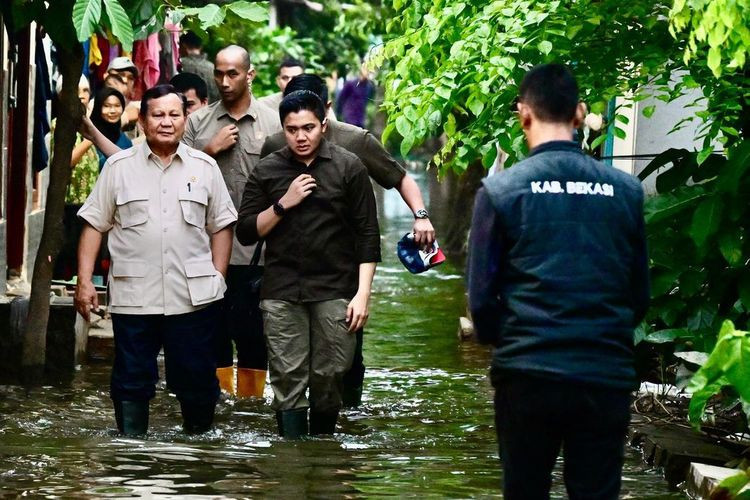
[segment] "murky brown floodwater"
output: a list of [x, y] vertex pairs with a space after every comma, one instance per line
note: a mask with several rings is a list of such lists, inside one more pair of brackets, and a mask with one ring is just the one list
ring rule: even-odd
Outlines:
[[[69, 387], [45, 387], [27, 394], [19, 387], [0, 386], [0, 496], [170, 496], [231, 497], [268, 496], [281, 498], [364, 497], [386, 496], [448, 498], [499, 497], [500, 472], [492, 420], [492, 392], [485, 375], [490, 355], [485, 349], [457, 341], [457, 318], [465, 310], [463, 277], [457, 267], [449, 264], [420, 276], [409, 275], [395, 259], [395, 242], [412, 224], [396, 192], [386, 192], [383, 201], [382, 231], [385, 262], [378, 268], [370, 322], [365, 337], [365, 359], [368, 366], [363, 407], [343, 413], [339, 434], [333, 438], [286, 442], [276, 437], [275, 418], [266, 401], [224, 400], [219, 405], [215, 430], [202, 436], [188, 437], [181, 433], [179, 405], [162, 387], [151, 406], [150, 432], [146, 440], [126, 439], [115, 435], [113, 413], [108, 396], [109, 366], [83, 366]], [[669, 492], [659, 473], [642, 465], [635, 450], [629, 450], [624, 474], [623, 497], [643, 499], [685, 498], [682, 494]], [[558, 473], [554, 498], [565, 498]]]

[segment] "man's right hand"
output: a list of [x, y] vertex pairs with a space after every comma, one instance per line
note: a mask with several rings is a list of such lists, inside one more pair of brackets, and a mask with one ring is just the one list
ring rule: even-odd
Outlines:
[[76, 309], [86, 321], [90, 321], [90, 312], [99, 308], [97, 292], [91, 280], [79, 280], [77, 284], [74, 300], [74, 304]]
[[239, 135], [239, 128], [234, 124], [230, 124], [220, 129], [214, 136], [204, 149], [204, 153], [214, 156], [219, 153], [232, 147], [237, 143]]
[[309, 196], [316, 187], [315, 179], [310, 174], [301, 174], [291, 183], [286, 193], [278, 202], [286, 209], [289, 209], [298, 205], [307, 197]]

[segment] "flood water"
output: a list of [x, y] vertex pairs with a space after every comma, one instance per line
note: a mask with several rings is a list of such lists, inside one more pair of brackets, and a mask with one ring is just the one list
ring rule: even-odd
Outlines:
[[[114, 431], [114, 418], [108, 394], [109, 366], [82, 366], [70, 387], [43, 387], [28, 394], [19, 387], [0, 386], [0, 496], [97, 497], [157, 496], [315, 498], [343, 497], [352, 498], [378, 497], [477, 498], [499, 497], [500, 471], [493, 425], [492, 394], [486, 375], [490, 352], [483, 348], [457, 339], [458, 318], [465, 311], [464, 286], [460, 265], [449, 263], [422, 275], [410, 276], [395, 258], [395, 241], [411, 228], [412, 218], [394, 191], [380, 197], [383, 261], [376, 274], [370, 321], [365, 332], [365, 361], [368, 366], [362, 408], [343, 412], [338, 432], [333, 438], [288, 442], [277, 437], [268, 387], [265, 401], [223, 399], [218, 406], [215, 430], [204, 435], [189, 437], [181, 433], [179, 406], [162, 385], [151, 405], [150, 431], [146, 440], [119, 438]], [[623, 486], [623, 498], [654, 499], [686, 498], [680, 493], [669, 492], [659, 473], [641, 464], [637, 450], [628, 450]], [[565, 498], [557, 473], [553, 498]]]

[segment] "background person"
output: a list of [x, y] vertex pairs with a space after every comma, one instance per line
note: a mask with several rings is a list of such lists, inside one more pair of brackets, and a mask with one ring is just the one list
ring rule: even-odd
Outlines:
[[79, 247], [78, 284], [75, 297], [76, 309], [87, 321], [91, 310], [98, 309], [97, 294], [91, 281], [93, 266], [103, 234], [107, 233], [112, 262], [109, 283], [110, 302], [115, 344], [115, 357], [110, 388], [118, 429], [126, 435], [144, 434], [148, 428], [149, 401], [155, 394], [155, 385], [158, 380], [157, 355], [164, 348], [167, 385], [180, 402], [185, 432], [203, 432], [210, 429], [219, 392], [212, 347], [216, 316], [215, 302], [221, 299], [226, 288], [223, 277], [228, 262], [236, 213], [218, 167], [212, 158], [181, 143], [185, 120], [185, 102], [170, 85], [160, 85], [145, 91], [142, 103], [141, 122], [146, 138], [144, 143], [116, 154], [109, 159], [93, 191], [78, 214], [86, 222]]
[[637, 179], [587, 156], [571, 138], [583, 119], [585, 106], [579, 102], [577, 82], [564, 65], [550, 64], [535, 67], [525, 75], [519, 90], [518, 116], [530, 149], [529, 158], [484, 180], [476, 199], [469, 244], [468, 277], [469, 302], [478, 340], [495, 346], [491, 371], [495, 394], [495, 417], [503, 469], [504, 499], [549, 499], [551, 472], [562, 447], [564, 462], [563, 476], [570, 499], [617, 499], [620, 488], [625, 439], [629, 421], [630, 391], [637, 387], [633, 355], [633, 330], [645, 315], [649, 299], [648, 265], [643, 215], [643, 190]]
[[[343, 122], [327, 120], [324, 136], [331, 144], [337, 145], [356, 155], [365, 166], [369, 176], [385, 189], [395, 188], [415, 216], [413, 228], [416, 243], [425, 246], [431, 246], [435, 239], [435, 232], [428, 215], [419, 187], [416, 182], [369, 131]], [[362, 349], [363, 343], [363, 330], [358, 330], [357, 335], [357, 346], [353, 363], [351, 368], [344, 377], [343, 404], [348, 407], [355, 407], [360, 405], [365, 371]], [[292, 78], [284, 90], [286, 94], [299, 90], [308, 90], [319, 96], [329, 111], [331, 104], [328, 98], [328, 88], [326, 82], [315, 74], [303, 74]], [[286, 146], [287, 142], [284, 131], [267, 137], [261, 152], [261, 158]]]
[[[215, 58], [214, 82], [220, 92], [221, 100], [192, 113], [189, 117], [184, 138], [185, 143], [212, 156], [218, 164], [235, 205], [239, 206], [246, 182], [259, 160], [264, 138], [281, 130], [278, 114], [257, 101], [250, 91], [251, 84], [255, 76], [247, 50], [234, 44], [219, 51]], [[235, 239], [227, 275], [227, 288], [216, 336], [217, 373], [222, 389], [235, 394], [233, 344], [236, 348], [237, 358], [236, 394], [241, 397], [262, 397], [268, 362], [265, 346], [262, 317], [257, 305], [256, 284], [263, 272], [262, 266], [250, 266], [256, 246], [243, 246]]]
[[[208, 60], [206, 55], [202, 49], [203, 43], [200, 37], [191, 31], [187, 31], [180, 36], [179, 41], [180, 63], [180, 73], [189, 73], [197, 75], [206, 83], [212, 82], [213, 78], [214, 64]], [[220, 97], [217, 87], [211, 85], [207, 88], [209, 104], [218, 101]]]
[[290, 80], [295, 77], [304, 73], [305, 68], [303, 63], [293, 58], [288, 58], [283, 60], [279, 66], [276, 81], [279, 88], [278, 92], [259, 98], [259, 102], [271, 108], [274, 112], [278, 111], [279, 104], [283, 98], [285, 89]]
[[336, 115], [344, 122], [360, 127], [364, 128], [367, 111], [367, 104], [373, 97], [375, 88], [373, 83], [369, 79], [369, 73], [363, 63], [360, 68], [358, 77], [346, 81], [342, 89], [336, 97]]
[[363, 328], [369, 315], [369, 301], [376, 262], [380, 261], [380, 240], [374, 194], [365, 168], [356, 156], [324, 139], [325, 106], [316, 94], [304, 90], [291, 93], [282, 100], [279, 110], [288, 146], [266, 157], [256, 166], [245, 187], [236, 234], [241, 243], [250, 244], [264, 237], [266, 241], [266, 263], [260, 296], [269, 353], [269, 367], [274, 397], [272, 407], [276, 412], [280, 435], [293, 438], [308, 433], [307, 410], [310, 406], [309, 433], [330, 435], [334, 432], [340, 406], [343, 376], [351, 366], [356, 344], [355, 332]]
[[[102, 133], [104, 137], [119, 149], [126, 149], [132, 146], [132, 141], [126, 136], [121, 127], [121, 119], [125, 106], [125, 97], [118, 91], [109, 87], [103, 87], [97, 94], [95, 99], [90, 118], [93, 126]], [[99, 159], [99, 170], [103, 168], [108, 155], [97, 147], [97, 152]]]
[[134, 91], [138, 75], [138, 70], [134, 63], [127, 57], [116, 57], [110, 61], [107, 72], [108, 75], [115, 75], [125, 82], [126, 90], [122, 93], [125, 99], [126, 103], [124, 107], [124, 112], [122, 116], [122, 125], [125, 130], [133, 129], [138, 124], [140, 102], [134, 100]]
[[174, 86], [177, 91], [185, 96], [187, 104], [187, 116], [200, 109], [208, 104], [208, 90], [206, 82], [198, 75], [191, 73], [185, 72], [174, 75], [169, 83]]

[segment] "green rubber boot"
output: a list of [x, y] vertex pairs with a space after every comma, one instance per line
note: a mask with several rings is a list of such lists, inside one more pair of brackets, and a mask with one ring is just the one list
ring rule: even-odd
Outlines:
[[304, 436], [308, 435], [308, 431], [307, 408], [300, 408], [289, 410], [277, 411], [276, 416], [279, 435], [289, 439], [298, 439]]
[[136, 436], [145, 435], [148, 429], [149, 411], [149, 400], [142, 401], [114, 401], [115, 416], [117, 427], [119, 432], [127, 436]]

